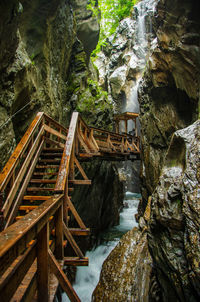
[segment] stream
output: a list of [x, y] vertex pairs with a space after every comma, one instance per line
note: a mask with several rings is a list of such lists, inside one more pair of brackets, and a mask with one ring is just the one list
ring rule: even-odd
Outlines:
[[[124, 207], [120, 215], [120, 225], [113, 227], [106, 231], [101, 234], [100, 239], [101, 244], [90, 251], [86, 252], [86, 257], [89, 257], [89, 267], [78, 267], [77, 270], [76, 279], [73, 287], [81, 300], [85, 302], [91, 302], [92, 294], [99, 280], [102, 265], [104, 261], [115, 247], [118, 243], [120, 239], [126, 232], [130, 230], [135, 226], [137, 226], [137, 222], [135, 220], [135, 215], [137, 212], [138, 203], [139, 203], [140, 194], [130, 192], [126, 192], [124, 202]], [[62, 302], [66, 302], [70, 301], [65, 293], [64, 293], [62, 297]]]

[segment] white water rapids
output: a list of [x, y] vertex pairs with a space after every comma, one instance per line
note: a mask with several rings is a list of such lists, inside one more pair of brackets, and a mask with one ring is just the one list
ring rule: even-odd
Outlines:
[[[73, 287], [81, 300], [81, 301], [86, 302], [90, 302], [91, 300], [92, 294], [98, 282], [103, 262], [118, 243], [122, 235], [133, 228], [137, 224], [135, 220], [135, 215], [137, 212], [137, 210], [140, 194], [135, 194], [128, 191], [125, 196], [124, 205], [123, 211], [120, 214], [120, 225], [113, 227], [104, 233], [102, 235], [102, 244], [97, 247], [91, 251], [86, 253], [86, 257], [89, 257], [89, 267], [78, 267], [77, 271], [75, 283]], [[66, 294], [63, 294], [62, 299], [63, 302], [67, 302], [71, 300], [69, 300]]]

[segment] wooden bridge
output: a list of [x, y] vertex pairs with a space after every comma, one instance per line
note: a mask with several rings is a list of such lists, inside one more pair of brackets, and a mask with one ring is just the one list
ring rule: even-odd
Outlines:
[[[77, 185], [90, 185], [91, 183], [81, 165], [81, 161], [98, 157], [108, 160], [122, 160], [139, 158], [140, 149], [139, 144], [139, 137], [126, 134], [120, 134], [87, 126], [79, 114], [74, 111], [68, 130], [44, 113], [38, 113], [13, 153], [0, 175], [0, 222], [1, 226], [0, 241], [0, 298], [2, 302], [13, 301], [53, 301], [58, 284], [62, 287], [71, 301], [80, 301], [63, 270], [64, 266], [88, 265], [88, 260], [83, 254], [74, 237], [90, 235], [88, 230], [76, 210], [71, 199], [71, 193]], [[64, 256], [70, 245], [73, 251], [73, 256]], [[70, 227], [71, 218], [76, 221], [76, 227]]]

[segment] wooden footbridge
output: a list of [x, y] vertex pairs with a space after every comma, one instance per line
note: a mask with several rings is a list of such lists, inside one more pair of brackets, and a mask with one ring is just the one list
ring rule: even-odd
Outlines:
[[[91, 183], [81, 165], [81, 161], [98, 157], [109, 160], [118, 160], [135, 159], [139, 157], [139, 137], [126, 134], [120, 134], [87, 126], [79, 114], [74, 111], [68, 130], [44, 113], [38, 113], [13, 153], [0, 175], [0, 222], [1, 226], [0, 241], [0, 302], [15, 301], [53, 301], [58, 284], [62, 287], [71, 301], [80, 301], [70, 282], [63, 270], [63, 266], [81, 266], [88, 265], [88, 259], [84, 256], [75, 239], [76, 236], [88, 236], [89, 232], [76, 210], [71, 199], [71, 192], [79, 185], [90, 185]], [[76, 221], [76, 227], [70, 227], [70, 220]], [[65, 256], [69, 250], [73, 250], [73, 256]], [[138, 115], [130, 114], [130, 118], [135, 120]], [[120, 117], [115, 119], [119, 122]]]

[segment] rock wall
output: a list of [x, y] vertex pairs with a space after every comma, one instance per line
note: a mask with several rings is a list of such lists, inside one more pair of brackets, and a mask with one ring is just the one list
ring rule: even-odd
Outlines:
[[153, 257], [162, 291], [163, 301], [199, 301], [200, 297], [200, 248], [199, 246], [200, 236], [199, 232], [200, 218], [199, 212], [200, 208], [200, 160], [200, 120], [190, 126], [174, 133], [164, 164], [161, 176], [158, 184], [152, 196], [151, 205], [151, 215], [149, 223], [148, 240], [150, 246], [150, 250]]
[[157, 2], [156, 17], [153, 23], [156, 34], [156, 39], [140, 86], [139, 93], [143, 167], [142, 174], [143, 190], [142, 188], [143, 199], [145, 203], [152, 194], [151, 217], [148, 226], [148, 242], [161, 289], [163, 301], [198, 301], [200, 293], [199, 288], [199, 250], [198, 246], [199, 238], [198, 228], [199, 224], [199, 215], [198, 211], [200, 202], [198, 190], [199, 190], [199, 121], [195, 122], [199, 116], [199, 111], [200, 63], [199, 59], [200, 49], [200, 24], [197, 12], [199, 8], [199, 1], [171, 1], [161, 0]]
[[[87, 8], [87, 1], [52, 0], [32, 1], [22, 0], [18, 1], [11, 0], [0, 2], [0, 116], [1, 120], [0, 127], [0, 151], [1, 159], [0, 166], [1, 170], [19, 140], [38, 111], [44, 111], [66, 126], [69, 122], [72, 110], [79, 110], [90, 121], [94, 122], [105, 120], [105, 124], [110, 124], [111, 118], [112, 106], [107, 103], [106, 95], [98, 87], [95, 82], [95, 72], [88, 60], [90, 52], [95, 48], [98, 39], [99, 27], [96, 17]], [[89, 90], [84, 100], [89, 98], [90, 102], [81, 107], [80, 104], [84, 96], [82, 95], [85, 90]], [[73, 86], [76, 91], [76, 96], [80, 90], [78, 101], [71, 102], [70, 97], [74, 94]], [[93, 108], [95, 100], [98, 104], [97, 109]], [[87, 107], [93, 107], [89, 115]], [[98, 114], [98, 118], [94, 121], [93, 117]], [[93, 39], [89, 42], [88, 37]], [[91, 81], [87, 82], [89, 76]], [[85, 44], [89, 43], [89, 47]]]
[[142, 133], [143, 159], [144, 166], [143, 173], [143, 196], [147, 201], [148, 195], [151, 195], [156, 186], [172, 134], [177, 130], [186, 127], [195, 121], [198, 116], [199, 88], [200, 82], [200, 64], [199, 60], [200, 46], [200, 34], [199, 36], [200, 23], [196, 13], [198, 9], [199, 5], [197, 1], [182, 1], [180, 6], [180, 1], [171, 1], [159, 0], [157, 6], [155, 18], [153, 23], [156, 34], [156, 38], [153, 45], [152, 53], [147, 64], [144, 77], [139, 89], [140, 115], [141, 129]]

